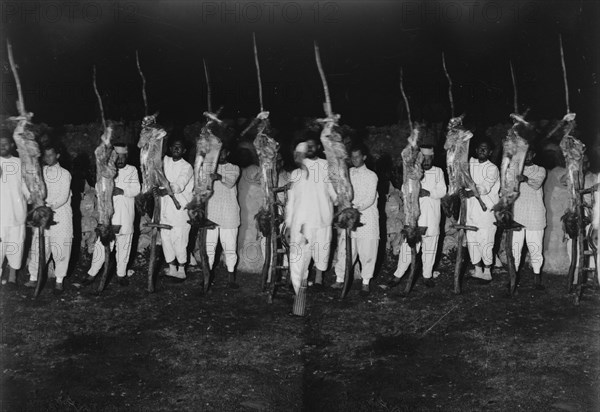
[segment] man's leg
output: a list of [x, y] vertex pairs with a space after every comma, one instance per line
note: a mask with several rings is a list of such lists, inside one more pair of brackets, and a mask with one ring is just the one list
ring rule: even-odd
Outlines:
[[233, 229], [220, 229], [220, 240], [225, 256], [225, 260], [228, 273], [228, 286], [231, 288], [237, 288], [240, 286], [236, 283], [235, 274], [235, 268], [237, 261], [237, 244], [238, 228]]
[[217, 227], [213, 229], [208, 229], [206, 232], [206, 251], [208, 259], [209, 267], [211, 269], [213, 268], [215, 257], [217, 244], [219, 240], [219, 231], [221, 230]]
[[56, 280], [55, 287], [56, 291], [63, 291], [62, 285], [64, 279], [67, 275], [68, 268], [71, 255], [72, 245], [72, 238], [56, 238], [52, 237], [49, 242], [50, 244], [51, 252], [55, 262], [55, 274]]
[[431, 279], [433, 275], [433, 268], [435, 260], [437, 254], [439, 235], [435, 235], [433, 236], [424, 236], [422, 242], [422, 251], [423, 273], [423, 277], [426, 279]]
[[[337, 259], [336, 264], [334, 269], [336, 276], [336, 281], [331, 287], [340, 289], [343, 285], [345, 273], [346, 265], [346, 234], [344, 229], [339, 231], [337, 250]], [[353, 259], [352, 258], [353, 265], [356, 263], [358, 255], [357, 239], [351, 238], [352, 251]]]
[[308, 268], [311, 258], [311, 254], [310, 245], [305, 237], [299, 233], [292, 233], [290, 241], [290, 277], [296, 294], [299, 293], [303, 280], [304, 282], [308, 277]]
[[128, 234], [121, 234], [116, 236], [116, 252], [117, 276], [120, 284], [124, 286], [128, 285], [127, 272], [127, 266], [129, 261], [132, 244], [133, 233]]
[[[24, 286], [31, 287], [35, 287], [38, 279], [39, 264], [39, 230], [35, 229], [33, 235], [32, 242], [30, 250], [30, 256], [28, 269], [30, 276], [29, 280]], [[49, 236], [45, 236], [45, 256], [46, 262], [43, 264], [47, 265], [52, 255], [53, 251], [51, 247], [51, 239]], [[55, 261], [57, 259], [55, 256]]]
[[403, 277], [405, 273], [409, 267], [411, 263], [411, 249], [406, 241], [402, 241], [400, 248], [400, 251], [398, 257], [398, 261], [396, 270], [393, 275], [396, 279], [392, 280], [392, 282], [395, 282]]
[[315, 284], [323, 285], [323, 272], [327, 270], [331, 246], [332, 230], [331, 226], [324, 228], [320, 228], [311, 231], [311, 235], [312, 239], [308, 239], [312, 247], [312, 255], [315, 265]]
[[544, 230], [526, 230], [526, 240], [528, 249], [530, 256], [530, 260], [532, 268], [534, 275], [534, 281], [536, 289], [543, 289], [541, 278], [541, 268], [543, 264], [543, 244]]
[[496, 225], [489, 225], [482, 234], [483, 241], [482, 254], [482, 259], [484, 266], [483, 275], [483, 279], [490, 281], [492, 280], [491, 271], [491, 267], [493, 263], [493, 252], [495, 240]]
[[172, 232], [177, 230], [175, 226], [171, 229], [161, 229], [160, 233], [161, 235], [161, 242], [164, 256], [165, 260], [169, 265], [169, 270], [168, 275], [170, 276], [177, 277], [177, 269], [175, 264], [176, 256], [174, 241], [176, 238], [176, 234]]
[[467, 248], [469, 253], [470, 259], [475, 268], [475, 272], [472, 276], [476, 278], [483, 278], [483, 271], [481, 266], [482, 252], [482, 246], [481, 241], [482, 237], [479, 232], [484, 229], [480, 228], [478, 231], [466, 231]]
[[177, 261], [179, 266], [174, 276], [180, 279], [186, 279], [185, 266], [187, 262], [187, 248], [189, 240], [189, 235], [191, 227], [189, 224], [172, 228], [173, 233], [171, 234], [175, 253]]
[[370, 239], [359, 238], [353, 239], [355, 243], [353, 241], [353, 251], [357, 249], [357, 254], [362, 266], [361, 272], [362, 284], [368, 286], [373, 276], [375, 268], [377, 257], [379, 243], [379, 239]]

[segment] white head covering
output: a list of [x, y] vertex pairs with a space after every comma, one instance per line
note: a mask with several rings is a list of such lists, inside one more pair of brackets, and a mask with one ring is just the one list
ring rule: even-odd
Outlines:
[[434, 155], [434, 149], [432, 148], [421, 148], [421, 153], [424, 155]]
[[306, 142], [301, 142], [296, 146], [295, 151], [296, 152], [306, 153], [308, 149], [308, 146]]
[[125, 144], [125, 146], [114, 146], [115, 152], [118, 154], [128, 154], [128, 148]]

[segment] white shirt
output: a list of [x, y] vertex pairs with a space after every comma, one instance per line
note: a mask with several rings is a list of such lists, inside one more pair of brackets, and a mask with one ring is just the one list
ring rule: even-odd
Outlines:
[[191, 165], [183, 159], [174, 162], [170, 156], [165, 156], [163, 162], [163, 169], [177, 200], [180, 204], [181, 208], [177, 210], [173, 201], [170, 196], [166, 195], [161, 198], [161, 223], [171, 225], [177, 227], [188, 225], [189, 216], [185, 208], [192, 198], [194, 182], [193, 175], [193, 169]]
[[240, 209], [237, 197], [237, 188], [236, 184], [240, 175], [240, 167], [229, 163], [219, 164], [216, 172], [221, 175], [221, 180], [214, 181], [213, 191], [213, 195], [209, 198], [207, 206], [207, 218], [224, 229], [237, 229], [240, 225]]
[[440, 199], [446, 195], [447, 189], [443, 172], [439, 167], [432, 166], [430, 170], [424, 171], [424, 175], [421, 181], [421, 185], [422, 189], [426, 189], [430, 192], [429, 196], [419, 198], [420, 214], [418, 221], [418, 226], [427, 227], [427, 231], [424, 236], [435, 236], [440, 234], [441, 208]]
[[377, 189], [378, 178], [376, 174], [370, 170], [364, 165], [358, 168], [354, 167], [350, 168], [350, 180], [353, 188], [354, 196], [352, 202], [353, 206], [361, 213], [360, 222], [363, 226], [359, 226], [356, 230], [351, 232], [351, 238], [379, 239], [380, 235], [379, 226], [379, 215], [377, 205], [378, 196]]
[[115, 178], [115, 187], [122, 189], [124, 194], [113, 196], [114, 212], [112, 219], [112, 224], [121, 226], [119, 234], [132, 234], [134, 231], [135, 207], [135, 197], [140, 193], [141, 189], [137, 168], [131, 165], [127, 165], [122, 168], [117, 170], [117, 174]]
[[10, 227], [19, 226], [25, 223], [27, 214], [27, 205], [26, 201], [27, 191], [22, 177], [21, 168], [21, 159], [12, 156], [8, 158], [0, 157], [0, 166], [1, 170], [0, 185], [0, 227]]
[[52, 225], [45, 232], [45, 236], [60, 238], [73, 238], [73, 216], [71, 204], [71, 174], [57, 163], [52, 166], [44, 166], [42, 170], [47, 191], [46, 204], [54, 211], [53, 220], [57, 223]]
[[313, 229], [325, 228], [332, 225], [333, 217], [333, 202], [336, 197], [336, 195], [327, 173], [328, 164], [326, 160], [318, 158], [314, 160], [306, 158], [303, 162], [308, 171], [301, 169], [297, 169], [293, 171], [290, 177], [292, 184], [288, 194], [288, 199], [286, 207], [286, 226], [292, 230], [300, 232], [302, 228]]
[[543, 230], [546, 226], [546, 210], [543, 199], [543, 190], [542, 185], [546, 176], [546, 170], [542, 167], [536, 165], [524, 166], [523, 174], [528, 178], [527, 182], [520, 183], [519, 188], [520, 193], [514, 204], [514, 220], [518, 223], [523, 224], [527, 230]]
[[498, 167], [488, 160], [481, 164], [477, 158], [471, 158], [469, 162], [469, 168], [471, 176], [477, 188], [481, 198], [487, 208], [487, 211], [483, 211], [477, 199], [473, 197], [467, 199], [467, 209], [466, 224], [481, 228], [485, 228], [494, 224], [495, 218], [492, 208], [499, 200], [499, 195], [500, 183]]

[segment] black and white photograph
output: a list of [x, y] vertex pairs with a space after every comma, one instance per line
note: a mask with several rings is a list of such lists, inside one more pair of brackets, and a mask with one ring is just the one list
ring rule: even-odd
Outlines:
[[94, 412], [99, 411], [563, 411], [600, 411], [600, 287], [598, 237], [600, 212], [600, 0], [0, 0], [0, 27], [0, 411]]

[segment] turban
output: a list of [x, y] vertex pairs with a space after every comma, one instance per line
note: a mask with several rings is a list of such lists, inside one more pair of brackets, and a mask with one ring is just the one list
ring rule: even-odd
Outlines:
[[128, 150], [127, 146], [114, 146], [115, 152], [118, 154], [128, 154]]
[[434, 155], [434, 152], [433, 148], [421, 148], [421, 151], [423, 155]]

